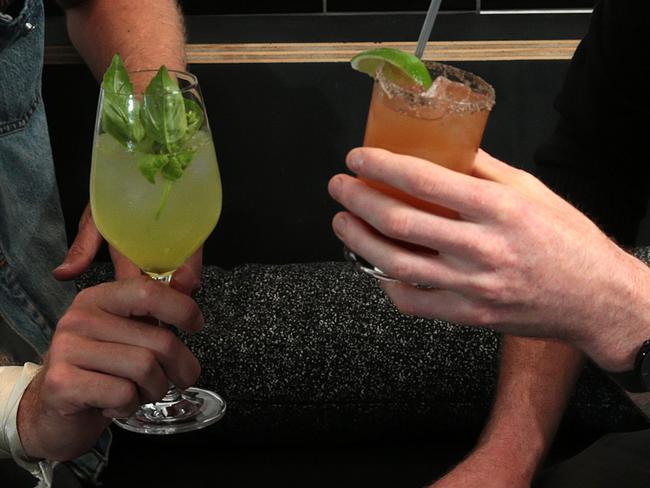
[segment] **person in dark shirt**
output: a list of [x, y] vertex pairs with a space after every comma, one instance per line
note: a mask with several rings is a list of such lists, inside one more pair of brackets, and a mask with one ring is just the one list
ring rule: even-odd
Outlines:
[[[633, 244], [646, 207], [650, 188], [650, 163], [645, 141], [650, 131], [650, 99], [646, 93], [645, 66], [649, 50], [650, 5], [641, 1], [605, 0], [596, 6], [588, 33], [577, 49], [556, 105], [561, 117], [552, 138], [536, 152], [536, 173], [542, 181], [479, 151], [473, 176], [462, 175], [424, 161], [373, 148], [357, 148], [348, 154], [348, 165], [355, 174], [389, 184], [418, 197], [458, 211], [460, 219], [452, 220], [420, 211], [375, 191], [355, 178], [339, 174], [330, 181], [330, 194], [350, 211], [335, 215], [332, 228], [348, 247], [403, 283], [381, 283], [391, 299], [404, 313], [490, 327], [513, 336], [505, 336], [499, 390], [491, 419], [474, 453], [433, 486], [440, 488], [455, 486], [529, 486], [550, 443], [580, 367], [583, 352], [608, 372], [632, 372], [650, 336], [650, 269], [619, 247]], [[650, 430], [605, 438], [574, 459], [538, 476], [534, 486], [650, 486]], [[419, 253], [399, 245], [400, 240], [437, 250], [439, 254]], [[523, 392], [511, 378], [535, 378]], [[405, 283], [420, 283], [435, 287], [424, 290]], [[518, 477], [502, 475], [524, 468]], [[509, 426], [497, 418], [509, 418]]]

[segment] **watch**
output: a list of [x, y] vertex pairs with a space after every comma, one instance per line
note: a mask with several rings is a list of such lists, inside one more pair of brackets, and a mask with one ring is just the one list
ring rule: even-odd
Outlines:
[[633, 393], [639, 393], [650, 392], [650, 339], [643, 343], [638, 352], [635, 360], [634, 369], [629, 371], [614, 373], [608, 373], [616, 382], [626, 390]]

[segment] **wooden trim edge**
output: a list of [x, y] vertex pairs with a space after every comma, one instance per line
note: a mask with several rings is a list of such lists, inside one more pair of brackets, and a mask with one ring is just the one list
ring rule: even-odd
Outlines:
[[[416, 42], [386, 42], [382, 43], [358, 42], [356, 43], [270, 43], [240, 44], [188, 44], [186, 49], [188, 64], [232, 64], [255, 63], [328, 63], [347, 62], [358, 52], [376, 47], [392, 47], [414, 52]], [[470, 41], [432, 42], [427, 45], [423, 59], [439, 61], [501, 61], [534, 60], [570, 60], [580, 40], [517, 40], [515, 41]], [[80, 64], [82, 60], [72, 46], [67, 45], [45, 47], [45, 64], [52, 65]]]

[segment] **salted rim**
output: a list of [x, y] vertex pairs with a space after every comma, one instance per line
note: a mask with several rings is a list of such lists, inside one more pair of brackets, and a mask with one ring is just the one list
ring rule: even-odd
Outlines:
[[456, 110], [466, 112], [490, 111], [495, 103], [495, 91], [493, 87], [480, 77], [472, 73], [446, 64], [426, 60], [425, 65], [430, 71], [435, 71], [434, 81], [438, 76], [443, 75], [452, 81], [460, 82], [470, 87], [472, 91], [482, 97], [480, 101], [472, 100], [460, 101], [444, 97], [428, 97], [420, 93], [411, 91], [389, 80], [382, 72], [384, 64], [380, 64], [377, 70], [375, 79], [381, 86], [384, 92], [391, 97], [397, 96], [405, 100], [409, 105], [418, 106], [433, 107], [441, 102], [446, 102]]

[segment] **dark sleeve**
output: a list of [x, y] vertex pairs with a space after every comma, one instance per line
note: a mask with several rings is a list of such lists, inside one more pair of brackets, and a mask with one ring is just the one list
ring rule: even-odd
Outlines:
[[570, 65], [564, 86], [554, 105], [561, 116], [552, 138], [535, 152], [536, 174], [552, 188], [587, 214], [609, 235], [626, 245], [634, 243], [639, 224], [644, 215], [650, 184], [650, 153], [647, 148], [650, 137], [650, 79], [644, 74], [650, 62], [650, 43], [647, 38], [650, 25], [650, 7], [648, 3], [631, 0], [609, 0], [599, 2], [594, 12], [588, 33], [579, 46]]

